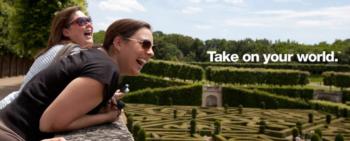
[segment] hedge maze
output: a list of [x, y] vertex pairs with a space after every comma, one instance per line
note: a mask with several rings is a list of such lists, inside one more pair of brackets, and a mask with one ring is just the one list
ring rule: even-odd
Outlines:
[[[331, 116], [330, 124], [327, 124], [326, 119], [326, 114], [312, 110], [286, 109], [271, 109], [249, 108], [243, 108], [241, 115], [237, 107], [230, 107], [226, 110], [223, 108], [205, 108], [195, 107], [197, 110], [197, 116], [195, 117], [196, 125], [196, 129], [195, 134], [191, 138], [190, 129], [190, 124], [192, 117], [192, 112], [193, 106], [163, 106], [144, 104], [127, 104], [126, 111], [129, 116], [132, 116], [133, 124], [138, 124], [146, 131], [146, 140], [151, 141], [170, 141], [183, 140], [187, 141], [208, 140], [215, 131], [214, 121], [219, 121], [221, 125], [221, 131], [215, 136], [221, 140], [245, 140], [249, 141], [256, 140], [264, 140], [268, 141], [272, 140], [281, 141], [287, 141], [292, 140], [292, 130], [297, 127], [297, 122], [301, 123], [301, 132], [302, 136], [311, 136], [315, 129], [320, 129], [322, 132], [322, 138], [325, 140], [333, 140], [337, 133], [342, 133], [346, 140], [350, 140], [350, 119]], [[312, 124], [310, 121], [309, 114], [312, 113]], [[266, 123], [262, 128], [261, 121]], [[176, 117], [174, 117], [174, 109], [176, 109]]]
[[[316, 141], [350, 140], [350, 106], [345, 104], [313, 99], [314, 88], [306, 86], [309, 82], [309, 73], [319, 75], [324, 72], [325, 85], [331, 85], [343, 88], [343, 103], [350, 101], [350, 91], [345, 89], [348, 85], [348, 74], [342, 73], [329, 74], [325, 71], [343, 71], [338, 68], [350, 68], [350, 66], [340, 66], [304, 65], [288, 66], [295, 70], [286, 70], [282, 64], [263, 69], [237, 68], [225, 66], [225, 68], [212, 67], [191, 65], [164, 61], [155, 61], [144, 68], [146, 74], [136, 77], [127, 77], [123, 81], [130, 84], [132, 91], [122, 99], [127, 103], [126, 110], [128, 118], [128, 127], [136, 141], [205, 141], [209, 140], [222, 141], [242, 140], [247, 141], [289, 141], [298, 139]], [[202, 98], [202, 86], [207, 84], [220, 84], [222, 88], [222, 100], [224, 107], [218, 107], [204, 108], [200, 107]]]

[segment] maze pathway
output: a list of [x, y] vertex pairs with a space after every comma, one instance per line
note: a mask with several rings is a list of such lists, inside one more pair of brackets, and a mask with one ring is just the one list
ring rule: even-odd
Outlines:
[[[220, 120], [222, 129], [221, 135], [228, 140], [234, 140], [251, 141], [255, 140], [260, 141], [264, 140], [269, 141], [287, 141], [291, 140], [292, 130], [295, 126], [297, 122], [302, 122], [303, 133], [308, 133], [313, 131], [318, 128], [324, 132], [324, 139], [334, 140], [334, 136], [338, 133], [343, 133], [345, 138], [346, 139], [350, 139], [350, 119], [338, 118], [332, 117], [332, 121], [330, 125], [326, 126], [327, 125], [325, 121], [326, 114], [312, 110], [288, 109], [270, 109], [248, 108], [243, 108], [243, 113], [239, 114], [237, 107], [231, 107], [226, 111], [222, 108], [204, 108], [189, 106], [163, 106], [144, 104], [127, 104], [126, 111], [129, 114], [133, 114], [134, 122], [138, 122], [145, 130], [148, 135], [147, 140], [157, 140], [161, 141], [172, 140], [190, 141], [201, 140], [201, 141], [208, 140], [208, 136], [214, 131], [214, 120]], [[196, 108], [198, 113], [196, 118], [197, 126], [197, 133], [194, 137], [190, 137], [189, 129], [190, 127], [191, 113], [193, 108]], [[259, 122], [263, 120], [268, 124], [264, 134], [259, 133]], [[312, 123], [308, 123], [308, 114], [313, 112], [314, 122]], [[177, 118], [174, 120], [173, 112], [175, 108], [177, 111]]]

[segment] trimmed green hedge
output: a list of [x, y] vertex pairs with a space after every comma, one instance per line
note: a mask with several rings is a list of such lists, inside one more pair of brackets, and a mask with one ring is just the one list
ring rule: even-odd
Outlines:
[[[179, 105], [193, 105], [197, 106], [201, 105], [202, 89], [202, 85], [200, 84], [192, 84], [194, 85], [178, 86], [163, 88], [159, 88], [151, 89], [149, 88], [133, 92], [131, 92], [128, 94], [124, 96], [123, 101], [133, 103], [155, 104], [164, 105], [172, 105], [170, 104]], [[170, 100], [171, 97], [171, 102]]]
[[146, 64], [142, 70], [143, 73], [160, 76], [163, 77], [176, 78], [184, 80], [188, 80], [201, 81], [204, 77], [204, 70], [199, 66], [182, 63], [173, 62], [167, 61], [153, 60]]
[[212, 81], [219, 83], [245, 84], [261, 84], [284, 85], [305, 85], [310, 82], [309, 81], [308, 76], [310, 75], [309, 73], [304, 71], [290, 70], [265, 69], [257, 68], [253, 69], [249, 68], [244, 68], [222, 67], [209, 67], [205, 70], [207, 70], [206, 75], [207, 80]]
[[261, 68], [280, 69], [289, 69], [307, 71], [311, 73], [312, 74], [321, 74], [324, 72], [328, 71], [345, 72], [350, 72], [350, 65], [329, 64], [308, 64], [288, 63], [272, 63], [268, 64], [256, 63], [220, 63], [202, 62], [194, 62], [190, 64], [199, 65], [205, 68], [209, 66], [216, 66], [229, 67], [248, 68]]
[[324, 77], [323, 81], [324, 85], [328, 85], [328, 86], [332, 85], [343, 88], [350, 87], [350, 73], [348, 72], [338, 72], [328, 71], [330, 72], [325, 72], [321, 75]]
[[318, 100], [310, 100], [309, 102], [311, 106], [311, 108], [317, 110], [326, 112], [331, 113], [337, 115], [341, 115], [345, 117], [347, 117], [349, 112], [350, 112], [350, 106], [349, 106], [345, 104], [332, 102], [328, 101]]
[[342, 102], [345, 103], [346, 101], [350, 101], [350, 90], [343, 90], [342, 93]]
[[314, 91], [312, 88], [305, 87], [293, 86], [281, 86], [283, 87], [275, 86], [246, 86], [248, 87], [243, 87], [241, 88], [256, 89], [263, 91], [266, 91], [271, 93], [274, 94], [286, 96], [293, 98], [300, 98], [306, 100], [308, 100], [313, 99], [313, 95]]
[[122, 84], [129, 84], [129, 87], [131, 91], [134, 91], [147, 88], [156, 88], [163, 87], [176, 86], [187, 85], [190, 83], [176, 80], [169, 80], [159, 77], [143, 74], [142, 74], [138, 76], [127, 76], [123, 78]]
[[266, 108], [296, 108], [305, 109], [310, 107], [308, 103], [305, 101], [301, 99], [294, 98], [290, 98], [285, 96], [282, 96], [266, 92], [257, 90], [251, 90], [229, 86], [224, 86], [222, 90], [223, 98], [223, 104], [227, 104], [230, 106], [237, 106], [241, 104], [245, 107], [261, 107], [261, 102], [265, 103]]

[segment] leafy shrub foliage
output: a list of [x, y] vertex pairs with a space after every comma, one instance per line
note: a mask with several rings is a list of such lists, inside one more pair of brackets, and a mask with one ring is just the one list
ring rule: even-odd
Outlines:
[[254, 69], [249, 68], [217, 67], [208, 67], [206, 70], [206, 78], [210, 81], [221, 83], [244, 84], [260, 84], [283, 85], [305, 85], [309, 83], [309, 78], [308, 80], [309, 73], [304, 71], [290, 70], [265, 69], [258, 69], [260, 68]]
[[169, 105], [169, 98], [172, 98], [173, 101], [172, 101], [174, 105], [200, 105], [201, 103], [202, 89], [202, 85], [200, 84], [192, 84], [194, 85], [178, 86], [163, 88], [159, 88], [151, 89], [149, 88], [133, 92], [131, 92], [125, 96], [124, 96], [123, 100], [126, 102], [135, 103], [137, 103], [158, 104], [156, 103], [157, 101], [159, 105]]
[[199, 66], [182, 63], [180, 63], [172, 62], [168, 61], [153, 60], [146, 64], [142, 70], [143, 73], [160, 76], [163, 77], [176, 78], [184, 80], [188, 80], [201, 81], [204, 77], [204, 70]]
[[233, 86], [224, 86], [222, 90], [223, 98], [223, 103], [227, 103], [230, 106], [237, 106], [241, 104], [245, 106], [246, 107], [261, 107], [261, 102], [264, 101], [266, 108], [274, 108], [276, 107], [275, 103], [277, 103], [274, 101], [278, 101], [279, 105], [277, 106], [280, 108], [300, 108], [302, 109], [309, 108], [309, 104], [303, 100], [295, 98], [291, 98], [284, 96], [277, 95], [262, 91], [256, 90], [250, 90], [242, 88], [238, 88]]
[[350, 87], [350, 73], [346, 72], [334, 72], [330, 71], [332, 72], [325, 72], [321, 75], [325, 78], [323, 79], [324, 85], [335, 86], [343, 88]]

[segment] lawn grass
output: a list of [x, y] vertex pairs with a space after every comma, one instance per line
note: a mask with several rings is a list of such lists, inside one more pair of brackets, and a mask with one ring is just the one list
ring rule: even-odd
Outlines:
[[309, 80], [310, 78], [310, 82], [321, 82], [322, 84], [323, 80], [323, 77], [320, 75], [310, 75]]

